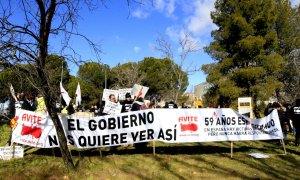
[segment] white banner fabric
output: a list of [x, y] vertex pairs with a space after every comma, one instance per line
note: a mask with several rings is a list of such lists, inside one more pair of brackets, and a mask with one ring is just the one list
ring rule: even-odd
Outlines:
[[16, 121], [17, 124], [13, 130], [12, 137], [12, 142], [13, 142], [30, 146], [35, 147], [44, 148], [51, 147], [51, 145], [49, 145], [49, 136], [56, 136], [56, 130], [52, 121], [48, 114], [41, 114], [37, 112], [29, 111], [20, 109], [16, 109], [15, 117]]
[[[282, 139], [282, 132], [277, 111], [276, 109], [266, 117], [259, 119], [251, 119], [241, 115], [232, 109], [226, 108], [217, 109], [211, 108], [203, 109], [151, 109], [112, 115], [92, 117], [66, 116], [60, 116], [69, 145], [73, 145], [79, 148], [92, 148], [144, 142], [155, 140], [171, 143], [200, 142], [225, 141], [260, 140], [277, 139]], [[29, 111], [22, 110], [17, 112], [18, 120], [18, 124], [13, 132], [12, 141], [18, 143], [43, 148], [57, 147], [59, 145], [54, 126], [50, 118], [45, 116], [39, 116]], [[40, 130], [33, 131], [34, 128], [40, 128]]]

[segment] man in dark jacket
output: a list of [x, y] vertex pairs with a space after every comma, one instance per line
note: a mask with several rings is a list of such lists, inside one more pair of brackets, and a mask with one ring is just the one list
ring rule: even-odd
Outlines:
[[273, 108], [277, 109], [280, 123], [283, 134], [283, 138], [284, 140], [286, 139], [287, 131], [287, 123], [288, 121], [287, 114], [285, 110], [285, 109], [282, 104], [278, 102], [274, 102], [273, 104]]
[[[133, 104], [131, 108], [131, 111], [136, 111], [143, 110], [144, 108], [144, 102], [143, 98], [139, 97]], [[138, 143], [135, 143], [134, 146], [137, 151], [141, 151], [145, 149], [147, 146], [148, 142], [142, 142]]]
[[130, 93], [126, 93], [125, 96], [126, 99], [125, 100], [122, 104], [122, 108], [121, 112], [129, 112], [133, 103], [133, 100], [131, 98], [131, 94]]
[[296, 102], [295, 106], [292, 107], [290, 113], [291, 111], [291, 117], [295, 131], [295, 145], [298, 146], [299, 146], [300, 130], [300, 99], [297, 99]]

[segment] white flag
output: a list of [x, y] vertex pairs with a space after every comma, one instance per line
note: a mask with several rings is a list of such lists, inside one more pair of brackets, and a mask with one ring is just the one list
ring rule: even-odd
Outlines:
[[14, 101], [18, 101], [17, 97], [16, 97], [14, 89], [11, 83], [9, 83], [10, 89], [10, 93], [11, 91], [12, 97], [16, 100]]
[[71, 100], [71, 99], [68, 94], [68, 93], [64, 88], [62, 85], [62, 82], [60, 82], [60, 88], [61, 94], [63, 98], [67, 105], [68, 106]]
[[76, 106], [82, 105], [81, 104], [81, 99], [82, 101], [81, 94], [80, 84], [78, 83], [75, 95], [76, 95]]

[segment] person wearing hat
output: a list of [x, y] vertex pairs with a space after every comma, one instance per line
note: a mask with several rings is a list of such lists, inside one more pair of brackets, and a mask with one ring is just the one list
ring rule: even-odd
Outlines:
[[133, 100], [131, 98], [131, 94], [130, 93], [126, 93], [125, 95], [125, 99], [122, 104], [122, 108], [121, 112], [123, 113], [124, 112], [129, 112], [133, 103]]

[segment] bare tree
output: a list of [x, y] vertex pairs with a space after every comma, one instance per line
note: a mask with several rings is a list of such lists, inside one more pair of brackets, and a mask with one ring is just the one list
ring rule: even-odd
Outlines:
[[118, 65], [112, 69], [113, 77], [113, 82], [112, 87], [113, 89], [126, 88], [133, 87], [135, 83], [140, 84], [144, 77], [144, 75], [140, 72], [138, 64], [133, 62], [130, 62], [122, 65]]
[[[191, 35], [186, 31], [184, 31], [182, 36], [178, 37], [178, 42], [180, 50], [179, 55], [179, 62], [173, 64], [173, 71], [177, 80], [173, 82], [174, 88], [172, 89], [173, 99], [177, 102], [178, 98], [183, 87], [184, 77], [185, 79], [185, 74], [190, 75], [194, 73], [195, 72], [200, 70], [200, 68], [195, 66], [193, 61], [188, 61], [187, 58], [188, 55], [201, 49], [197, 41], [191, 37]], [[170, 42], [166, 40], [163, 36], [159, 36], [156, 40], [156, 44], [154, 47], [154, 49], [162, 53], [163, 56], [168, 58], [174, 61], [174, 53], [173, 48]]]
[[300, 85], [300, 49], [294, 49], [289, 55], [289, 60], [287, 65], [287, 69], [289, 69], [285, 72], [289, 74], [283, 74], [285, 75], [283, 80], [284, 86], [284, 93], [283, 97], [282, 97], [285, 102], [288, 102], [293, 103], [295, 100], [296, 99], [300, 98], [300, 91], [299, 93]]
[[[31, 85], [37, 89], [44, 97], [48, 112], [54, 123], [59, 141], [61, 153], [66, 167], [74, 169], [74, 164], [67, 145], [67, 141], [63, 131], [62, 125], [56, 112], [57, 90], [50, 83], [50, 75], [46, 70], [45, 66], [46, 62], [46, 58], [49, 54], [49, 35], [62, 37], [61, 55], [76, 64], [81, 64], [80, 56], [69, 44], [71, 37], [75, 35], [84, 39], [94, 51], [97, 57], [101, 51], [99, 47], [85, 36], [76, 31], [77, 21], [81, 7], [85, 5], [91, 10], [96, 8], [100, 5], [105, 5], [106, 0], [0, 0], [0, 7], [0, 68], [11, 68], [22, 77], [28, 79]], [[126, 0], [129, 9], [132, 4], [142, 4], [143, 0]], [[65, 52], [74, 52], [71, 54], [65, 54]], [[37, 82], [32, 81], [34, 76]], [[26, 68], [21, 64], [27, 64]]]
[[[45, 69], [46, 58], [49, 53], [49, 35], [64, 35], [64, 44], [62, 47], [62, 51], [67, 48], [70, 49], [69, 44], [69, 40], [73, 35], [77, 35], [85, 39], [89, 44], [94, 49], [96, 53], [100, 52], [99, 47], [87, 38], [75, 31], [76, 21], [79, 16], [79, 9], [84, 4], [91, 8], [95, 7], [90, 0], [75, 1], [67, 0], [37, 0], [33, 1], [27, 0], [6, 0], [1, 2], [0, 7], [0, 25], [1, 23], [0, 34], [1, 38], [0, 43], [0, 48], [1, 52], [0, 59], [0, 66], [3, 68], [12, 68], [21, 75], [31, 81], [30, 82], [44, 97], [48, 112], [54, 123], [59, 141], [62, 157], [66, 166], [70, 168], [74, 169], [74, 164], [67, 145], [67, 140], [64, 134], [62, 126], [56, 111], [57, 91], [50, 83], [50, 76]], [[24, 66], [18, 66], [21, 64], [28, 64], [30, 68], [24, 68]], [[32, 81], [31, 76], [38, 80], [37, 82]]]

